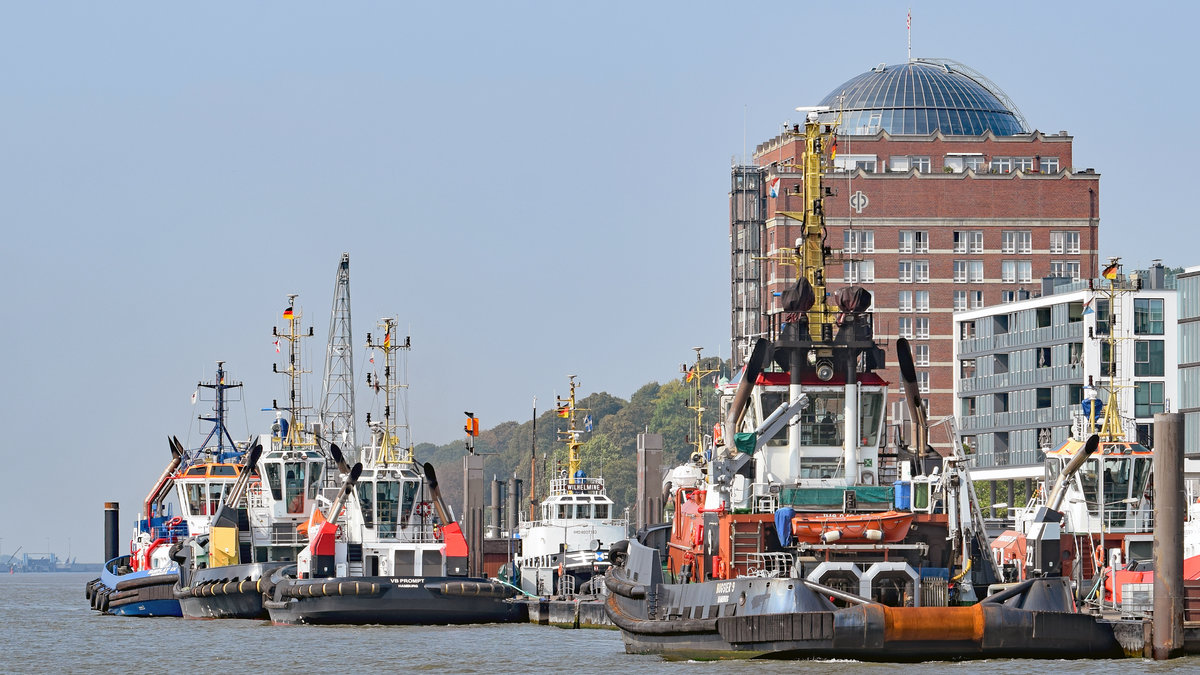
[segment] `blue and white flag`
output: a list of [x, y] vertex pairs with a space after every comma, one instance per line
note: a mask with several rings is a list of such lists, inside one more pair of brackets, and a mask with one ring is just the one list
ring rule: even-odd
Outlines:
[[593, 430], [593, 421], [592, 417], [589, 413], [585, 418], [584, 423], [585, 431], [590, 432]]

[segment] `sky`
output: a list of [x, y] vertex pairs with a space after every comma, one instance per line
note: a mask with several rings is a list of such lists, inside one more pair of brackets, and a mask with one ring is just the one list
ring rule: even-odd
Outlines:
[[[415, 442], [445, 443], [461, 437], [462, 410], [475, 411], [486, 428], [546, 409], [577, 374], [581, 396], [602, 390], [625, 399], [646, 382], [670, 380], [701, 345], [705, 355], [729, 356], [728, 186], [730, 166], [845, 81], [879, 63], [906, 60], [905, 3], [556, 2], [456, 3], [274, 1], [257, 3], [0, 3], [0, 277], [6, 319], [0, 345], [7, 362], [0, 394], [1, 561], [17, 548], [100, 561], [103, 502], [120, 501], [124, 540], [143, 500], [169, 458], [167, 435], [195, 447], [205, 431], [190, 396], [221, 359], [245, 392], [229, 413], [235, 439], [266, 431], [273, 416], [260, 410], [286, 394], [271, 335], [291, 292], [316, 337], [306, 343], [307, 402], [318, 399], [335, 273], [342, 252], [349, 252], [359, 415], [379, 407], [365, 389], [365, 333], [391, 315], [411, 339], [408, 417]], [[1194, 241], [1190, 172], [1170, 157], [1196, 157], [1193, 34], [1199, 9], [1184, 3], [1041, 3], [1016, 1], [998, 4], [912, 1], [912, 56], [952, 58], [981, 72], [1006, 91], [1035, 129], [1073, 134], [1076, 166], [1100, 172], [1100, 258], [1119, 254], [1131, 269], [1161, 257], [1170, 266], [1200, 264], [1200, 255], [1168, 244]]]

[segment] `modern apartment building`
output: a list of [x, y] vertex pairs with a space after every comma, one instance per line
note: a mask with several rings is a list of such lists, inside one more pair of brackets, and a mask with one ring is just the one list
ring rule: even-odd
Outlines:
[[1176, 290], [1163, 288], [1160, 265], [1146, 278], [1121, 275], [1111, 281], [1045, 280], [1043, 295], [995, 306], [955, 313], [954, 374], [958, 423], [965, 444], [976, 459], [975, 475], [979, 480], [1040, 476], [1044, 448], [1058, 446], [1071, 434], [1072, 419], [1091, 384], [1099, 401], [1107, 401], [1110, 388], [1115, 388], [1125, 432], [1149, 447], [1153, 442], [1153, 415], [1172, 409], [1172, 401], [1178, 401]]

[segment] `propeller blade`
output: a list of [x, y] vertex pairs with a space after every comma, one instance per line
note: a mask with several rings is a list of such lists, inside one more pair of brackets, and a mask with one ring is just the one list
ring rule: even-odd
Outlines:
[[363, 468], [361, 463], [356, 463], [350, 470], [347, 485], [354, 485], [361, 475]]
[[172, 458], [179, 458], [180, 454], [177, 449], [175, 444], [172, 440], [172, 437], [168, 436], [168, 443]]
[[435, 471], [433, 465], [427, 462], [423, 464], [423, 469], [429, 486], [431, 490], [438, 490], [438, 483]]
[[171, 442], [173, 446], [174, 453], [181, 458], [185, 456], [185, 452], [182, 444], [176, 436], [171, 436]]

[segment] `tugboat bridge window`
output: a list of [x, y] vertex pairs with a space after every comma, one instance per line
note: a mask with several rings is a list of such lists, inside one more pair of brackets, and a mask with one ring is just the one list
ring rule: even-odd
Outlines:
[[283, 499], [280, 475], [280, 465], [275, 462], [267, 463], [265, 470], [267, 481], [271, 491], [273, 499], [277, 502], [281, 502]]
[[304, 492], [306, 483], [305, 479], [306, 463], [302, 462], [285, 462], [284, 498], [287, 505], [287, 512], [295, 514], [304, 512]]

